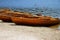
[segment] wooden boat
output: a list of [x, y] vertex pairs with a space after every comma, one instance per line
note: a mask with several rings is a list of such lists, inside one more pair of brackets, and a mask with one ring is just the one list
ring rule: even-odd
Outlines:
[[1, 20], [5, 22], [12, 22], [11, 19], [11, 17], [15, 16], [20, 17], [24, 17], [33, 16], [29, 14], [27, 14], [16, 12], [7, 12], [5, 13], [1, 13], [0, 16], [0, 20]]
[[1, 18], [2, 21], [5, 22], [12, 22], [11, 19], [11, 17], [7, 15], [2, 15]]
[[0, 12], [0, 20], [5, 21], [10, 21], [10, 16], [9, 15], [14, 11], [12, 11], [9, 9], [1, 9]]
[[11, 17], [15, 16], [20, 17], [24, 17], [31, 16], [29, 13], [25, 12], [19, 12], [13, 11], [9, 9], [1, 9], [0, 12], [0, 20], [4, 21], [5, 22], [11, 22]]
[[39, 17], [11, 17], [11, 18], [14, 23], [20, 25], [18, 24], [22, 25], [26, 25], [39, 26], [49, 26], [54, 25], [59, 23], [60, 21], [59, 19], [46, 16], [41, 16]]

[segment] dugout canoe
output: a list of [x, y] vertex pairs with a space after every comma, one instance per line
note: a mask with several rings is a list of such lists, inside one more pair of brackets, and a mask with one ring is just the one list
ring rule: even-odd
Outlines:
[[16, 24], [21, 25], [25, 25], [38, 26], [50, 26], [55, 25], [60, 23], [60, 19], [56, 18], [54, 18], [46, 16], [43, 16], [39, 17], [11, 17], [12, 21]]

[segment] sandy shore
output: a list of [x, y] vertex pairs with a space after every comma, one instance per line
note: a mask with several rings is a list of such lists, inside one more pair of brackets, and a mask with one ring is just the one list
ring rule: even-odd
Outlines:
[[13, 24], [15, 23], [7, 23], [0, 21], [0, 40], [60, 40], [60, 30], [57, 30], [45, 27], [34, 27], [28, 26], [24, 26], [18, 25], [20, 26]]

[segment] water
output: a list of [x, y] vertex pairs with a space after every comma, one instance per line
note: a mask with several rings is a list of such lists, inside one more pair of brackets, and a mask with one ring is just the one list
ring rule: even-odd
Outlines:
[[50, 16], [60, 18], [60, 14], [59, 16], [60, 12], [60, 9], [56, 9], [48, 8], [19, 8], [21, 9], [17, 8], [19, 9], [12, 8], [12, 10], [20, 11], [24, 12], [28, 12], [34, 14], [41, 13], [41, 14]]

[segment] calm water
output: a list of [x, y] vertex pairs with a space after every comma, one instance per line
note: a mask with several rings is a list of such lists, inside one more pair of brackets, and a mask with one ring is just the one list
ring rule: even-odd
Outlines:
[[[50, 16], [60, 18], [60, 9], [56, 9], [48, 8], [11, 8], [9, 9], [17, 11], [28, 12], [34, 14], [41, 13], [41, 14]], [[0, 9], [1, 9], [1, 8], [0, 7]]]
[[27, 12], [34, 14], [40, 13], [44, 15], [53, 16], [51, 17], [56, 17], [60, 18], [60, 9], [56, 9], [48, 8], [19, 8], [21, 9], [17, 8], [18, 9], [12, 8], [12, 10], [20, 11]]

